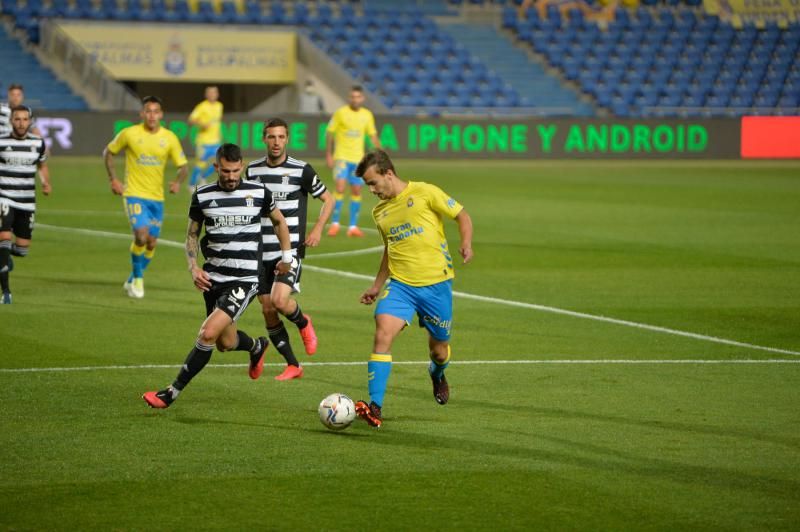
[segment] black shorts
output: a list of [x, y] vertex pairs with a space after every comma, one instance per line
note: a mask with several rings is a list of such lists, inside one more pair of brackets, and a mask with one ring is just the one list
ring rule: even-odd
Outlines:
[[0, 203], [0, 232], [11, 232], [18, 238], [31, 240], [34, 226], [35, 212], [16, 208], [4, 203]]
[[281, 258], [270, 261], [266, 261], [262, 262], [262, 270], [260, 275], [258, 295], [270, 294], [274, 282], [286, 284], [292, 289], [292, 293], [300, 292], [300, 281], [302, 270], [302, 259], [298, 259], [297, 257], [293, 257], [293, 261], [288, 273], [284, 275], [276, 275], [275, 270]]
[[229, 315], [235, 323], [258, 293], [258, 285], [255, 283], [234, 283], [218, 286], [214, 286], [208, 291], [203, 293], [206, 307], [206, 316], [210, 315], [217, 308]]

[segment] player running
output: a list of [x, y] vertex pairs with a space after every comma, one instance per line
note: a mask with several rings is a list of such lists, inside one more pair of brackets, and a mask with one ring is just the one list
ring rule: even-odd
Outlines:
[[472, 220], [462, 206], [436, 186], [422, 182], [404, 181], [398, 177], [386, 151], [376, 150], [366, 155], [355, 170], [379, 201], [373, 210], [373, 217], [385, 244], [382, 260], [374, 284], [361, 295], [361, 303], [368, 305], [378, 301], [375, 311], [376, 328], [373, 351], [368, 364], [368, 383], [371, 402], [357, 401], [356, 413], [371, 426], [380, 427], [382, 423], [381, 411], [392, 362], [391, 348], [394, 338], [410, 323], [415, 313], [429, 334], [430, 373], [435, 401], [443, 405], [449, 401], [449, 388], [444, 372], [450, 361], [449, 341], [452, 323], [452, 295], [453, 263], [445, 236], [442, 218], [447, 217], [457, 221], [461, 239], [460, 253], [466, 265], [472, 258]]
[[196, 162], [189, 181], [189, 187], [194, 188], [198, 183], [202, 184], [214, 171], [213, 163], [216, 151], [221, 143], [221, 125], [223, 113], [223, 105], [219, 100], [219, 87], [211, 85], [205, 88], [205, 99], [195, 106], [189, 117], [189, 123], [199, 128], [196, 138]]
[[351, 190], [350, 207], [350, 222], [346, 236], [363, 237], [363, 233], [358, 227], [358, 221], [361, 205], [361, 192], [362, 182], [354, 173], [357, 165], [364, 155], [365, 133], [377, 149], [381, 146], [378, 138], [373, 113], [363, 106], [365, 98], [363, 88], [357, 85], [351, 88], [348, 105], [338, 109], [333, 115], [327, 127], [326, 142], [326, 165], [334, 170], [335, 188], [335, 204], [329, 229], [327, 234], [332, 237], [338, 234], [340, 227], [339, 221], [346, 189], [348, 182]]
[[[12, 256], [26, 257], [31, 243], [34, 226], [36, 183], [36, 174], [38, 169], [42, 192], [46, 195], [50, 194], [51, 188], [45, 143], [42, 138], [30, 132], [32, 113], [27, 106], [16, 106], [11, 109], [10, 120], [12, 128], [11, 132], [0, 136], [0, 286], [2, 293], [0, 304], [12, 304], [12, 296], [8, 277], [13, 268]], [[12, 243], [12, 235], [15, 239]]]
[[[289, 272], [293, 258], [286, 221], [274, 201], [270, 192], [260, 183], [240, 180], [244, 169], [240, 147], [233, 144], [224, 144], [218, 149], [214, 166], [218, 174], [218, 182], [198, 187], [192, 195], [186, 243], [186, 255], [195, 288], [203, 292], [207, 316], [201, 327], [194, 346], [172, 385], [157, 392], [146, 392], [142, 398], [153, 408], [168, 408], [189, 382], [203, 369], [210, 359], [215, 345], [221, 351], [246, 351], [249, 355], [249, 377], [257, 380], [263, 372], [263, 357], [269, 342], [264, 336], [255, 340], [237, 328], [237, 321], [257, 293], [261, 264], [261, 219], [268, 216], [274, 228], [281, 247], [281, 259], [276, 266], [278, 275], [285, 275]], [[196, 263], [201, 249], [205, 260], [202, 268]], [[205, 225], [205, 236], [199, 241], [202, 226]]]
[[[133, 298], [144, 298], [143, 275], [154, 255], [163, 220], [164, 184], [164, 171], [169, 158], [177, 168], [177, 178], [169, 184], [169, 193], [176, 194], [187, 175], [187, 160], [177, 135], [160, 125], [163, 114], [162, 100], [153, 96], [147, 96], [142, 101], [141, 117], [142, 123], [125, 128], [108, 144], [103, 153], [112, 194], [124, 196], [125, 210], [132, 228], [134, 239], [130, 247], [132, 271], [122, 288]], [[125, 186], [116, 176], [114, 156], [126, 149], [125, 170]]]
[[[278, 381], [303, 377], [303, 371], [291, 347], [287, 331], [280, 317], [280, 313], [298, 327], [307, 355], [313, 355], [317, 348], [317, 338], [310, 317], [302, 312], [298, 303], [290, 295], [300, 291], [300, 280], [305, 248], [319, 245], [324, 227], [334, 207], [333, 198], [310, 164], [289, 156], [286, 149], [288, 141], [288, 124], [279, 117], [266, 122], [264, 129], [264, 141], [267, 147], [267, 156], [250, 163], [247, 168], [247, 179], [260, 180], [271, 192], [288, 225], [294, 257], [290, 271], [284, 275], [275, 275], [275, 263], [282, 256], [274, 229], [268, 218], [262, 219], [263, 245], [263, 267], [259, 293], [259, 298], [270, 340], [287, 362], [287, 366], [281, 374], [275, 377]], [[308, 194], [324, 202], [319, 217], [306, 238], [307, 198]]]

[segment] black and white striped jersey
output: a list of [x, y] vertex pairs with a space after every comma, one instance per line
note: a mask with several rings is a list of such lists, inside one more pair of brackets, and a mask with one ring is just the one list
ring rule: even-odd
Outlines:
[[0, 102], [0, 136], [8, 134], [12, 131], [11, 122], [11, 108], [7, 102]]
[[4, 203], [20, 210], [31, 211], [35, 210], [36, 185], [35, 181], [39, 164], [47, 160], [45, 141], [40, 137], [29, 133], [22, 139], [17, 139], [10, 134], [0, 135], [0, 203]]
[[[311, 165], [304, 161], [289, 157], [279, 166], [270, 166], [266, 157], [251, 162], [246, 169], [247, 180], [260, 180], [271, 192], [278, 208], [281, 210], [287, 222], [291, 240], [292, 248], [299, 258], [304, 258], [305, 247], [300, 245], [305, 241], [308, 194], [317, 199], [327, 190]], [[269, 218], [262, 218], [263, 261], [272, 261], [281, 257], [280, 245]]]
[[205, 262], [202, 268], [208, 273], [212, 283], [218, 285], [234, 283], [257, 283], [261, 264], [261, 219], [275, 209], [275, 203], [269, 191], [261, 183], [242, 181], [234, 191], [227, 191], [221, 188], [217, 182], [198, 187], [192, 196], [189, 214], [191, 219], [205, 226], [205, 234], [201, 241], [201, 247]]

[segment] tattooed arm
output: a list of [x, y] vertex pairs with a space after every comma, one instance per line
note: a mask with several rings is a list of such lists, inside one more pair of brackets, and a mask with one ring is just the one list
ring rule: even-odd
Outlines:
[[198, 265], [197, 261], [199, 254], [199, 239], [201, 227], [201, 223], [190, 218], [187, 231], [185, 247], [186, 256], [190, 272], [192, 276], [193, 282], [197, 289], [204, 292], [211, 288], [211, 283], [207, 273]]

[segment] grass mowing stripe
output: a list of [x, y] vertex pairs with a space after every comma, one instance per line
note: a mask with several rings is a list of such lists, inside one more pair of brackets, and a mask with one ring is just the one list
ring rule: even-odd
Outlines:
[[[584, 359], [520, 359], [518, 360], [469, 360], [457, 361], [456, 365], [742, 365], [765, 364], [800, 364], [800, 359], [734, 359], [728, 360], [698, 359]], [[35, 373], [89, 371], [153, 369], [175, 369], [182, 366], [178, 364], [146, 364], [144, 365], [117, 365], [61, 367], [27, 368], [0, 368], [0, 374], [7, 373]], [[307, 362], [302, 366], [327, 367], [352, 366], [363, 366], [368, 363], [364, 361], [355, 361], [343, 362]], [[208, 364], [207, 367], [222, 368], [246, 368], [249, 364]], [[392, 365], [429, 365], [424, 361], [394, 361]], [[283, 363], [266, 363], [264, 367], [284, 367]]]
[[[685, 337], [708, 342], [786, 355], [800, 356], [800, 351], [796, 351], [754, 344], [718, 337], [614, 318], [563, 309], [549, 306], [454, 291], [454, 296], [473, 300], [546, 312], [584, 319], [609, 323], [677, 336]], [[112, 232], [77, 228], [70, 228], [38, 223], [38, 227], [99, 236], [130, 239], [130, 235]], [[305, 269], [347, 278], [363, 280], [373, 280], [374, 276], [367, 275], [310, 265], [304, 265]], [[173, 247], [184, 248], [183, 244], [175, 241], [160, 239], [161, 244]], [[345, 254], [363, 253], [365, 250], [356, 250], [349, 252], [338, 252], [341, 256]], [[313, 259], [313, 255], [306, 258]]]

